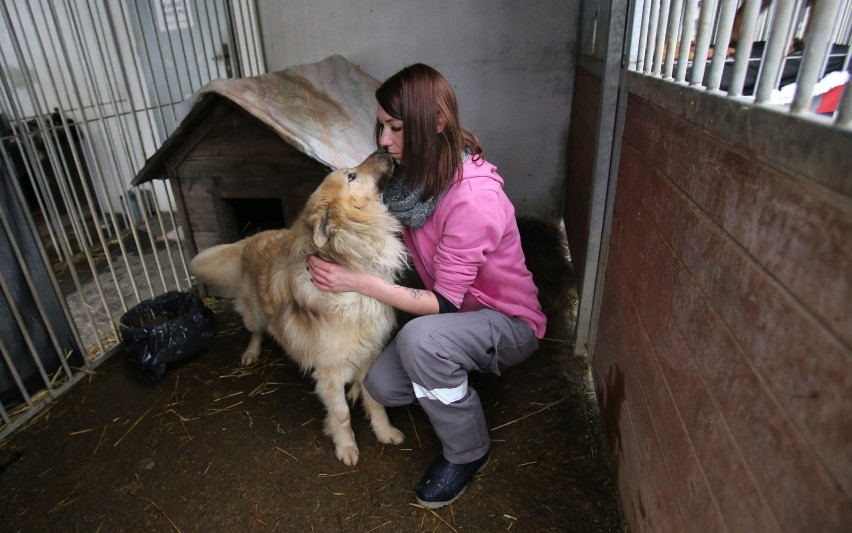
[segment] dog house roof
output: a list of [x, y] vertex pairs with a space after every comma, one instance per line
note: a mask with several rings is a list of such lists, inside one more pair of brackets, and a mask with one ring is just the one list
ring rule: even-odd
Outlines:
[[380, 83], [341, 56], [333, 55], [319, 62], [294, 66], [284, 70], [246, 78], [213, 80], [192, 95], [188, 102], [189, 111], [175, 130], [149, 159], [131, 182], [134, 186], [151, 180], [167, 178], [164, 165], [168, 157], [203, 118], [211, 103], [218, 98], [226, 98], [265, 124], [288, 143], [308, 156], [332, 168], [355, 166], [376, 148], [373, 136], [376, 104], [374, 94]]

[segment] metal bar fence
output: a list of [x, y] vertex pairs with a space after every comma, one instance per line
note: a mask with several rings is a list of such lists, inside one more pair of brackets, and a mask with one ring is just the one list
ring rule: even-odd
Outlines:
[[[215, 78], [260, 75], [266, 70], [254, 0], [156, 0], [148, 2], [99, 2], [95, 0], [3, 0], [0, 4], [0, 165], [7, 186], [0, 208], [0, 239], [4, 258], [18, 274], [0, 273], [0, 308], [7, 310], [0, 328], [0, 439], [19, 427], [99, 363], [119, 344], [118, 318], [133, 305], [168, 290], [189, 288], [187, 261], [170, 189], [159, 181], [130, 189], [130, 180], [182, 119], [187, 97]], [[46, 275], [37, 279], [30, 273], [34, 257], [46, 266]], [[21, 226], [33, 233], [33, 243], [22, 238]]]
[[[852, 2], [836, 0], [638, 0], [632, 5], [635, 11], [633, 32], [639, 37], [632, 42], [629, 58], [630, 70], [737, 99], [744, 103], [779, 107], [793, 114], [824, 120], [839, 128], [849, 128], [852, 121], [852, 80], [850, 74], [850, 45], [852, 41]], [[830, 94], [836, 105], [824, 106], [823, 96]]]

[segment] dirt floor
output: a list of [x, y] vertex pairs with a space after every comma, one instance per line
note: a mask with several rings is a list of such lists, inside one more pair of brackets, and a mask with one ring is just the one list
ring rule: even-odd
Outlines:
[[407, 435], [403, 446], [378, 445], [359, 406], [354, 411], [353, 423], [361, 454], [357, 467], [347, 467], [335, 459], [332, 442], [322, 434], [323, 411], [310, 380], [267, 338], [259, 364], [244, 369], [237, 362], [250, 337], [226, 301], [207, 300], [217, 315], [217, 338], [209, 349], [180, 367], [171, 369], [155, 386], [141, 384], [119, 351], [25, 427], [0, 443], [0, 531], [274, 531], [315, 532], [517, 531], [602, 532], [625, 531], [586, 361], [572, 356], [571, 338], [576, 308], [574, 281], [560, 230], [527, 221], [521, 226], [528, 263], [540, 288], [542, 304], [549, 318], [548, 334], [534, 357], [500, 377], [476, 374], [470, 380], [483, 399], [493, 442], [491, 461], [458, 502], [433, 512], [415, 504], [413, 486], [441, 449], [422, 410], [416, 406], [388, 409], [392, 422]]

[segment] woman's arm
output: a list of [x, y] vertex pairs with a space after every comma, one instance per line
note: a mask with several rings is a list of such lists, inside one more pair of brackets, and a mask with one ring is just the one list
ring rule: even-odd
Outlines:
[[308, 267], [314, 285], [321, 290], [336, 292], [357, 292], [373, 298], [398, 309], [417, 316], [435, 314], [439, 313], [439, 305], [437, 297], [432, 291], [410, 288], [387, 282], [369, 273], [357, 272], [338, 264], [325, 261], [315, 256], [309, 256]]

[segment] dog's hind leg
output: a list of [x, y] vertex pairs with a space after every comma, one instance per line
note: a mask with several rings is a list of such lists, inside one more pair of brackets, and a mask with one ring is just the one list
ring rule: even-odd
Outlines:
[[241, 357], [241, 365], [246, 366], [255, 363], [258, 359], [264, 335], [267, 325], [267, 321], [256, 299], [249, 296], [242, 296], [235, 301], [235, 307], [242, 317], [245, 326], [252, 334], [249, 344]]
[[332, 438], [335, 445], [335, 453], [337, 458], [348, 466], [354, 466], [358, 461], [359, 453], [351, 423], [351, 414], [345, 396], [345, 384], [347, 380], [339, 375], [339, 369], [327, 369], [317, 368], [314, 372], [314, 377], [316, 381], [316, 391], [327, 411], [324, 427], [325, 433]]

